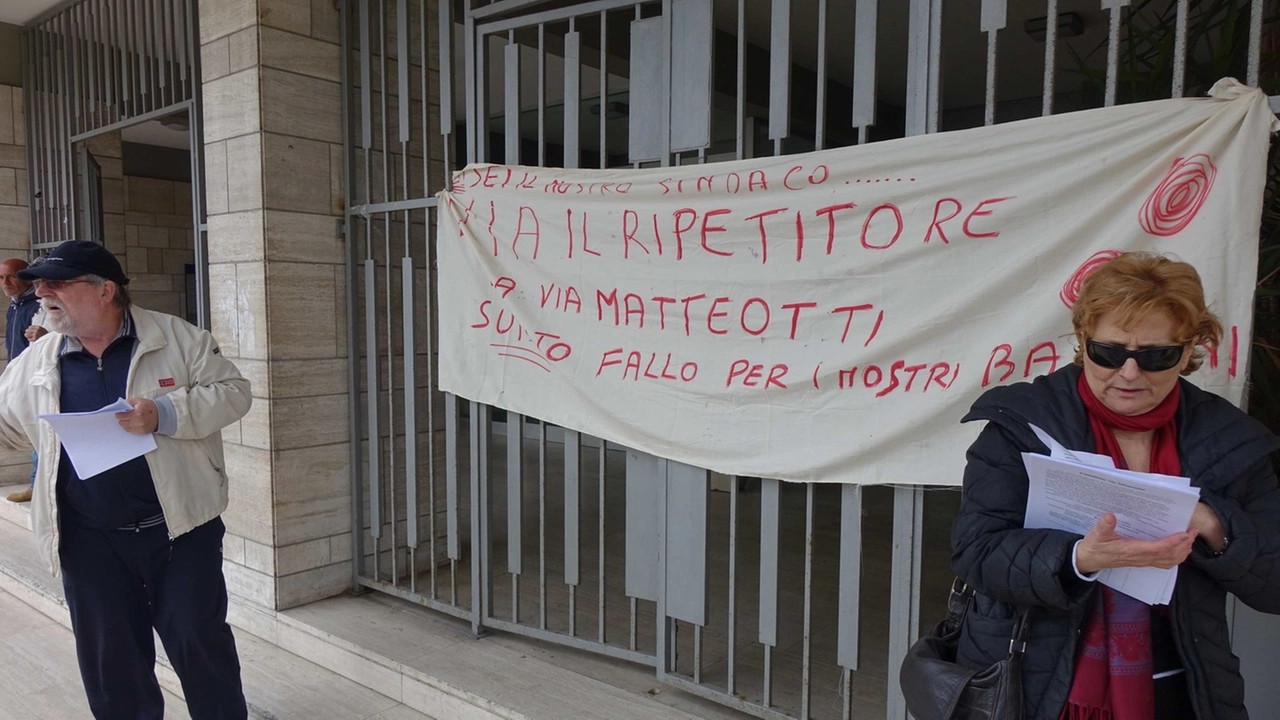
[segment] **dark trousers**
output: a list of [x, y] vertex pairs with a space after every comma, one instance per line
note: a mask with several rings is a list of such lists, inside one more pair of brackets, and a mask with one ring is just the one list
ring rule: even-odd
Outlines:
[[222, 569], [222, 539], [226, 528], [218, 518], [170, 541], [164, 525], [139, 531], [91, 530], [64, 522], [59, 549], [64, 587], [76, 643], [77, 657], [90, 708], [96, 720], [162, 720], [164, 700], [154, 672], [155, 650], [152, 629], [156, 631], [181, 682], [192, 720], [239, 720], [247, 717], [234, 638], [226, 619], [228, 600]]

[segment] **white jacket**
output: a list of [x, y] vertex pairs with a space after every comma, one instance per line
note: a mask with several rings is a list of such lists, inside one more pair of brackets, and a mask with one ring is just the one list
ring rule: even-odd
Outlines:
[[[168, 394], [176, 412], [177, 428], [173, 436], [155, 435], [157, 449], [145, 455], [171, 537], [176, 537], [221, 515], [228, 503], [227, 483], [220, 430], [243, 417], [251, 405], [250, 385], [231, 361], [223, 357], [212, 335], [176, 317], [131, 306], [138, 344], [129, 367], [126, 391], [127, 398], [152, 398]], [[60, 444], [51, 427], [36, 415], [59, 412], [61, 378], [57, 359], [64, 335], [52, 332], [39, 339], [6, 368], [0, 379], [0, 445], [11, 450], [34, 446], [40, 458], [33, 490], [31, 522], [39, 553], [56, 577], [60, 571], [58, 556], [59, 532], [55, 486], [60, 458]]]

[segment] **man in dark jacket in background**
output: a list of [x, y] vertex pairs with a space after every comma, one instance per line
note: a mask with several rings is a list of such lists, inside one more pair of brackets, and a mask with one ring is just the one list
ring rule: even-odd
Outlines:
[[[35, 340], [47, 332], [41, 325], [33, 325], [33, 319], [40, 308], [40, 303], [30, 282], [18, 278], [16, 273], [28, 267], [28, 263], [22, 259], [12, 258], [0, 262], [0, 288], [10, 300], [6, 315], [5, 339], [6, 357], [7, 361], [13, 361]], [[29, 502], [31, 498], [31, 490], [29, 486], [26, 490], [10, 494], [7, 499], [12, 502]], [[32, 455], [33, 468], [30, 481], [34, 481], [37, 456], [33, 450]]]

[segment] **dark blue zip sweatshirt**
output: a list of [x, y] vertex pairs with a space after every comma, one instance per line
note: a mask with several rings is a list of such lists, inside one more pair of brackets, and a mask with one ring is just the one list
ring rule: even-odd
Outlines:
[[11, 298], [6, 314], [6, 358], [11, 361], [20, 355], [29, 345], [24, 333], [31, 323], [40, 306], [39, 300], [35, 295], [34, 289], [29, 289], [17, 298]]
[[[94, 529], [119, 529], [153, 520], [163, 515], [145, 455], [83, 480], [79, 478], [66, 452], [62, 448], [57, 481], [57, 497], [63, 521]], [[59, 361], [61, 376], [60, 411], [64, 413], [94, 411], [125, 397], [128, 372], [137, 341], [131, 318], [127, 316], [122, 331], [99, 358], [80, 348], [66, 343]]]

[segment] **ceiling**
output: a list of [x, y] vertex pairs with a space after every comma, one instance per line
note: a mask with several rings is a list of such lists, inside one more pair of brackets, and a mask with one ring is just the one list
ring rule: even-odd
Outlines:
[[0, 5], [0, 22], [23, 26], [50, 10], [64, 3], [65, 0], [1, 0]]

